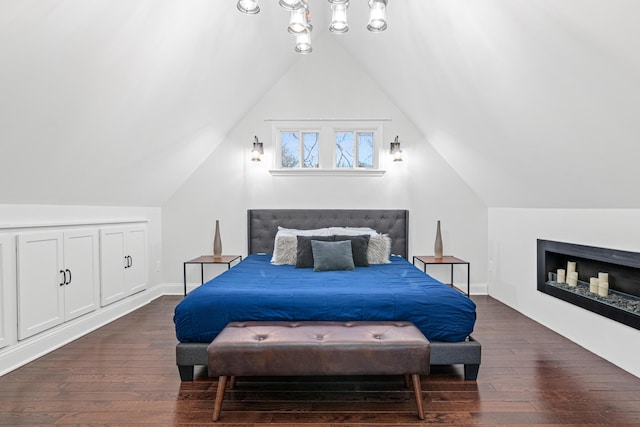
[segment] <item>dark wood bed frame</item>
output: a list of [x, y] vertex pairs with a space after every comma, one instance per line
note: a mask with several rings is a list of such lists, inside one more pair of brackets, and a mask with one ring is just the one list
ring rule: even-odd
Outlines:
[[[248, 254], [273, 253], [274, 240], [279, 227], [302, 229], [311, 229], [335, 226], [342, 227], [369, 227], [381, 233], [388, 234], [392, 240], [391, 254], [402, 256], [408, 260], [408, 240], [409, 212], [405, 210], [360, 210], [326, 209], [261, 209], [247, 211], [248, 222]], [[441, 365], [464, 364], [464, 375], [466, 380], [476, 380], [481, 360], [481, 344], [469, 336], [465, 342], [431, 342], [431, 365]], [[179, 343], [176, 347], [176, 361], [182, 381], [193, 381], [194, 366], [199, 365], [207, 366], [208, 362], [207, 348], [210, 343]]]

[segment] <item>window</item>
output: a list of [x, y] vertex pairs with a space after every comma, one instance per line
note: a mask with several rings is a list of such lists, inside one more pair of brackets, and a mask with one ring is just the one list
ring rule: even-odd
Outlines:
[[379, 170], [379, 152], [382, 148], [382, 124], [380, 120], [270, 120], [272, 124], [272, 132], [274, 144], [274, 167], [271, 174], [288, 174], [305, 173], [320, 174], [351, 174], [365, 173], [371, 175], [382, 175], [384, 171]]
[[281, 164], [282, 168], [319, 168], [319, 157], [318, 132], [288, 131], [280, 131]]
[[336, 133], [335, 143], [336, 149], [336, 168], [374, 168], [374, 132], [346, 132], [340, 131]]

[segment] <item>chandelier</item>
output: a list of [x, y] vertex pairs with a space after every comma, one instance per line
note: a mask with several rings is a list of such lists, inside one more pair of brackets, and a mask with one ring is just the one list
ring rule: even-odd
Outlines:
[[[313, 28], [311, 24], [311, 16], [308, 4], [308, 0], [279, 0], [279, 5], [290, 13], [290, 19], [288, 29], [289, 33], [293, 34], [296, 38], [295, 47], [295, 51], [302, 54], [312, 53], [311, 38], [311, 33]], [[328, 0], [330, 4], [332, 15], [329, 31], [337, 34], [346, 33], [349, 29], [347, 21], [347, 10], [349, 6], [349, 0]], [[389, 0], [368, 0], [369, 10], [369, 18], [367, 29], [372, 32], [379, 32], [383, 31], [387, 28], [386, 17], [386, 7]], [[240, 11], [249, 14], [257, 14], [260, 10], [258, 0], [238, 0], [237, 7]]]

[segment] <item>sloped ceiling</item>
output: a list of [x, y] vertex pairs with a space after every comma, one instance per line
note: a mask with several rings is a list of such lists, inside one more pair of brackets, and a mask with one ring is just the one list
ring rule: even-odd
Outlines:
[[515, 0], [417, 1], [389, 3], [389, 37], [382, 37], [374, 43], [367, 43], [364, 38], [345, 39], [346, 46], [360, 64], [416, 124], [431, 143], [489, 206], [522, 207], [640, 207], [640, 194], [636, 190], [636, 183], [640, 182], [640, 123], [638, 119], [640, 96], [640, 2], [632, 0]]
[[[235, 0], [5, 0], [0, 3], [0, 203], [47, 203], [161, 206], [219, 144], [239, 120], [300, 57], [292, 52], [292, 38], [285, 32], [287, 17], [274, 0], [262, 0], [262, 13], [249, 17], [236, 11]], [[640, 194], [634, 188], [640, 180], [640, 120], [636, 119], [640, 97], [640, 2], [633, 0], [390, 0], [388, 10], [389, 30], [378, 35], [366, 32], [366, 0], [352, 0], [349, 12], [351, 31], [339, 37], [328, 33], [327, 1], [311, 0], [315, 37], [337, 37], [348, 53], [415, 124], [438, 151], [489, 206], [536, 207], [640, 207]], [[338, 63], [335, 74], [326, 78], [340, 78]]]
[[51, 203], [159, 206], [179, 187], [224, 138], [228, 131], [247, 110], [298, 58], [286, 49], [272, 49], [291, 41], [287, 32], [273, 31], [277, 23], [285, 27], [287, 17], [274, 8], [265, 8], [264, 19], [247, 23], [247, 17], [236, 10], [234, 1], [188, 0], [9, 0], [0, 2], [0, 170], [0, 201], [4, 203]]

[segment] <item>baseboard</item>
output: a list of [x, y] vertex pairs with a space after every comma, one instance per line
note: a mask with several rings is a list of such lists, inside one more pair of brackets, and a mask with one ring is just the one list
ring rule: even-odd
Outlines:
[[[184, 296], [184, 283], [180, 282], [181, 283], [164, 283], [163, 288], [164, 295], [179, 295]], [[202, 286], [200, 282], [196, 283], [187, 283], [187, 293], [188, 293], [200, 286]]]
[[[165, 283], [163, 286], [163, 295], [179, 295], [184, 296], [184, 283]], [[187, 293], [194, 289], [201, 284], [193, 284], [187, 283]]]
[[486, 283], [472, 283], [471, 286], [470, 294], [473, 295], [489, 295], [488, 288], [488, 284]]
[[24, 340], [18, 342], [0, 350], [0, 376], [12, 371], [101, 327], [131, 312], [148, 304], [152, 301], [165, 294], [164, 285], [159, 285], [114, 303], [90, 313]]
[[[488, 295], [488, 285], [485, 283], [472, 283], [470, 286], [470, 290], [469, 294], [472, 295]], [[467, 292], [466, 285], [462, 286], [455, 284], [454, 287], [464, 293], [466, 293]]]

